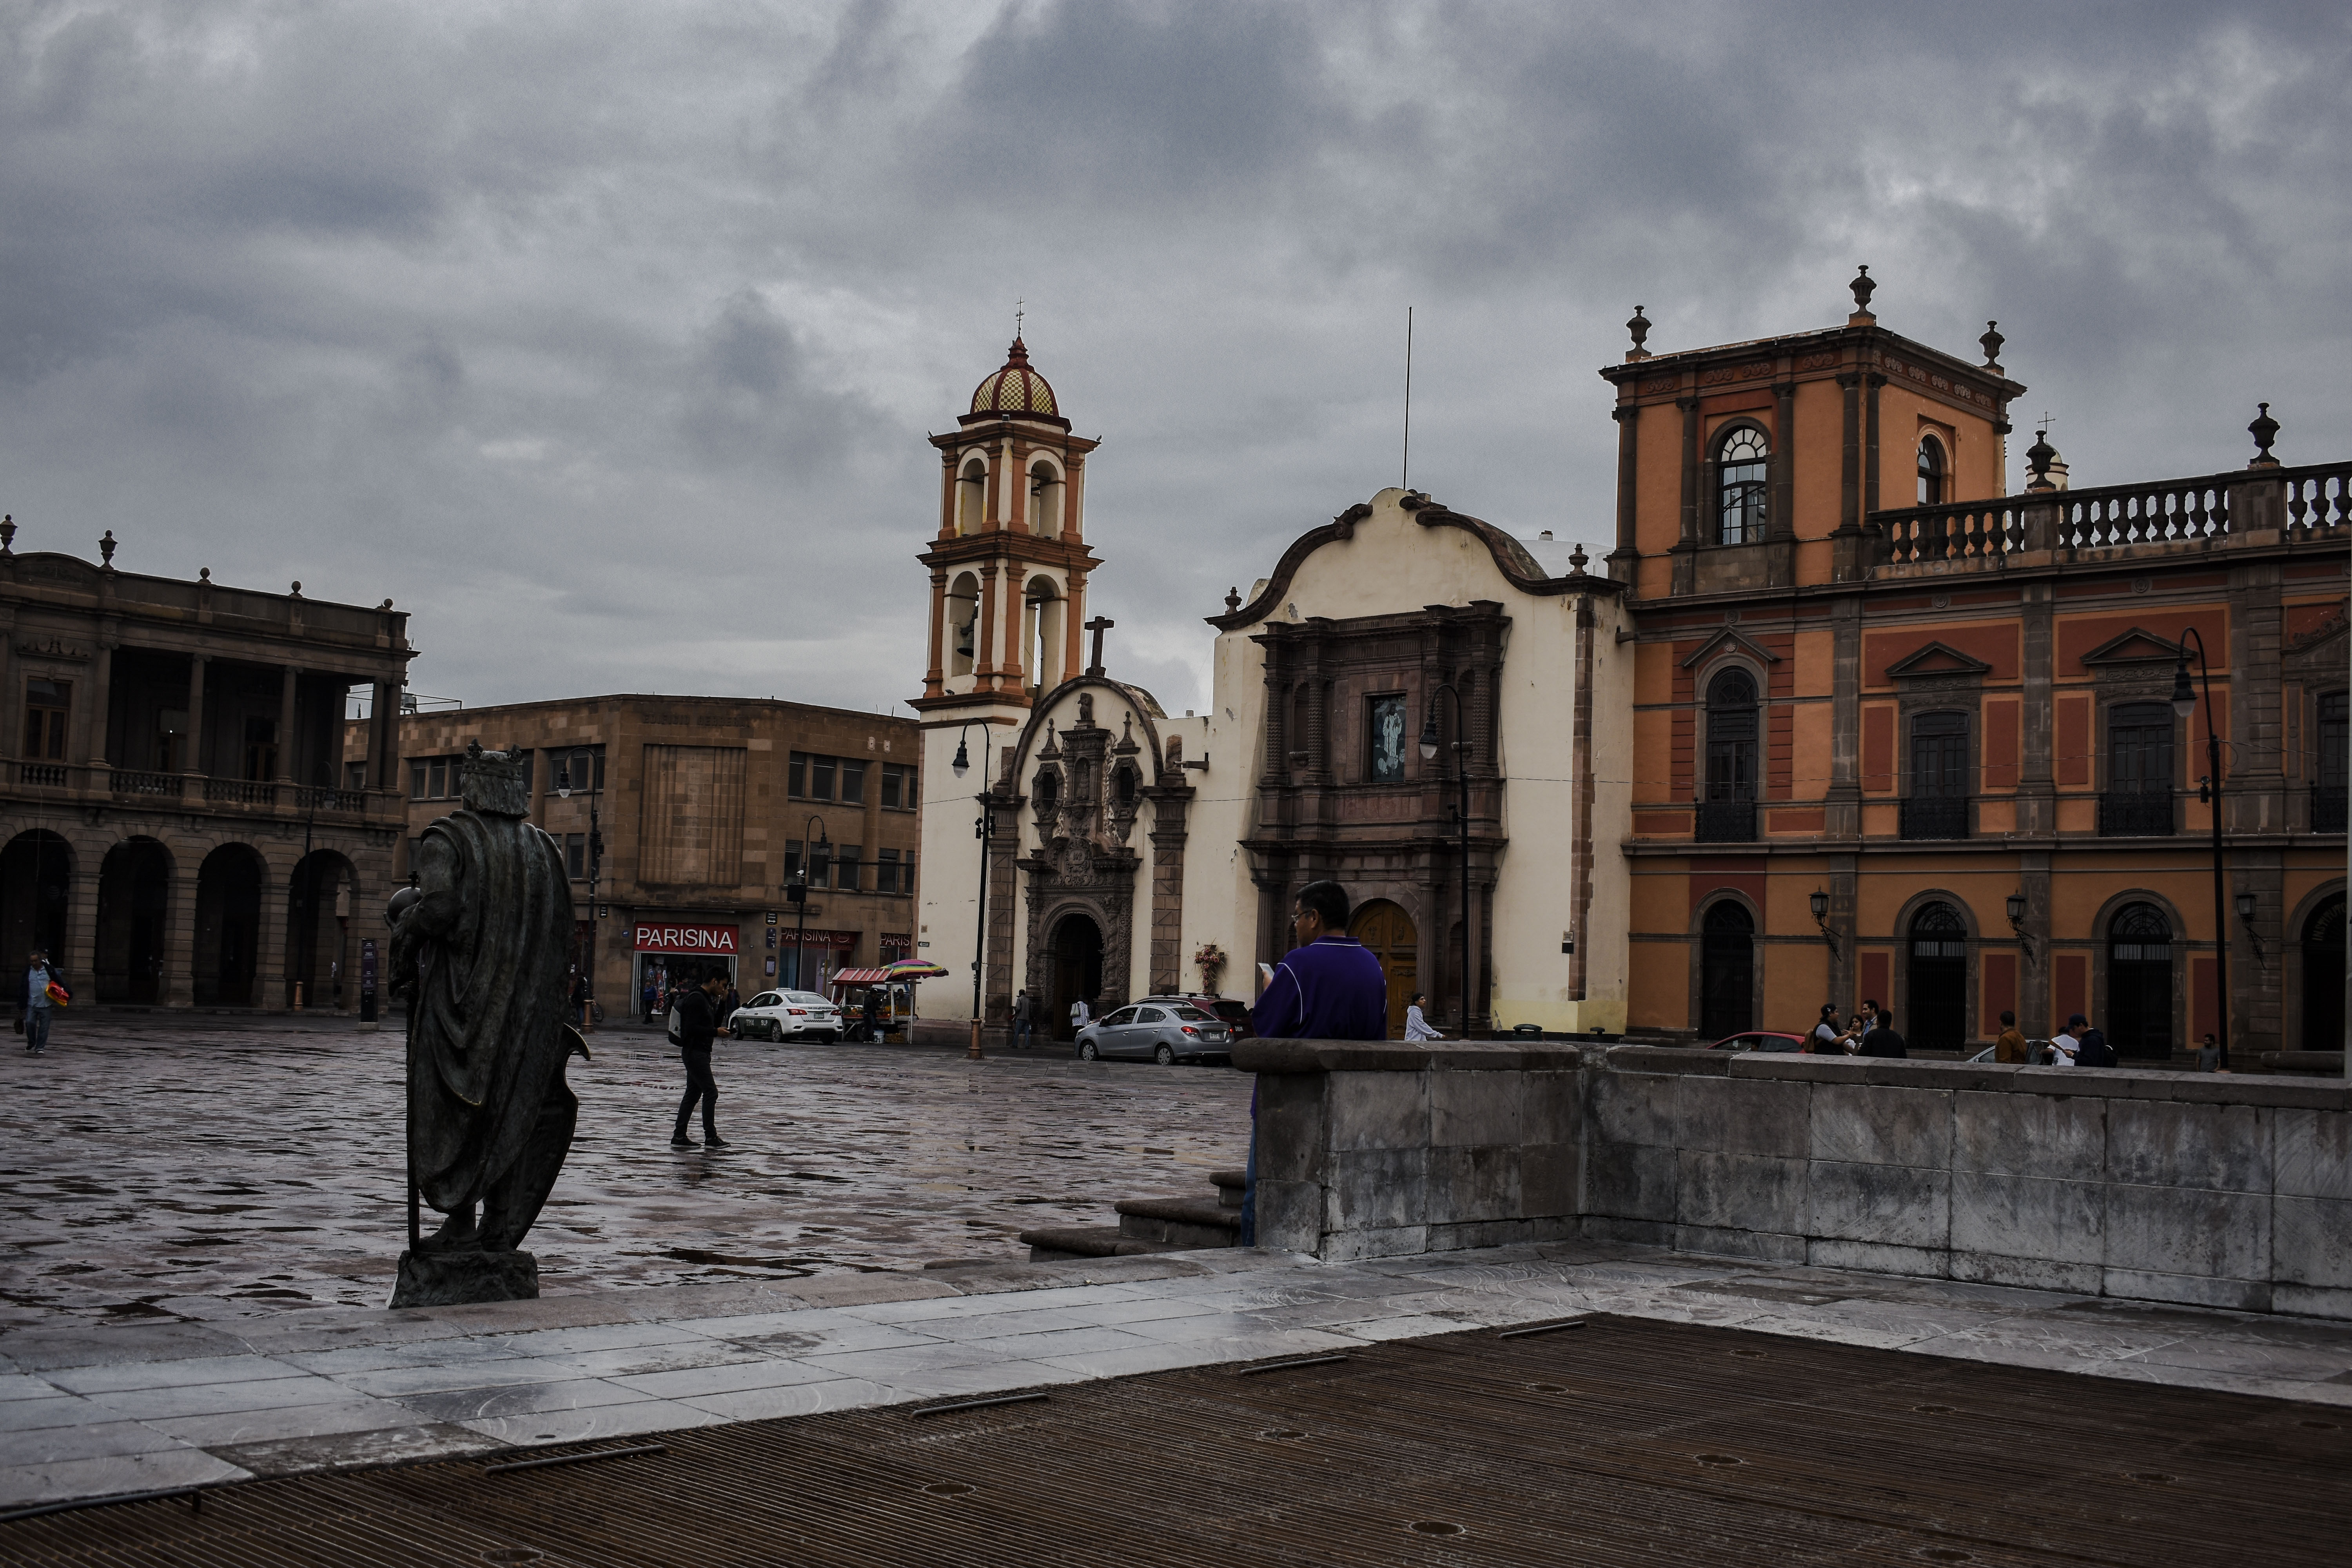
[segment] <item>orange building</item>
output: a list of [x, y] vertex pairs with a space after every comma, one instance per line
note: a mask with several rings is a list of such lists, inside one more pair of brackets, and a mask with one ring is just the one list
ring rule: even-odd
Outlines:
[[[1633, 352], [1601, 373], [1616, 386], [1621, 449], [1614, 576], [1629, 584], [1637, 671], [1631, 780], [1631, 1029], [1708, 1039], [1748, 1029], [1809, 1030], [1824, 1003], [1887, 1005], [1915, 1047], [1977, 1049], [2009, 1008], [2035, 1037], [2083, 1011], [2129, 1057], [2171, 1057], [2224, 1023], [2237, 1054], [2344, 1047], [2347, 633], [2352, 460], [2289, 468], [2270, 453], [2278, 426], [2263, 408], [2246, 469], [2188, 479], [2071, 489], [2045, 439], [2034, 443], [2023, 493], [2007, 495], [2009, 406], [2025, 388], [2003, 374], [1996, 330], [1975, 364], [1880, 328], [1865, 270], [1843, 327], [1697, 350], [1652, 353], [1638, 309]], [[2226, 868], [2217, 922], [2210, 807], [2200, 800], [2210, 723], [2220, 745]], [[2196, 701], [2184, 717], [2174, 701], [2185, 636]]]

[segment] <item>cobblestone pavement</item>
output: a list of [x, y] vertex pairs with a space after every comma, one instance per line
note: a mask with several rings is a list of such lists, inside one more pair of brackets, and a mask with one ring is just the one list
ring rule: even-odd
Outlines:
[[[583, 1103], [579, 1134], [562, 1180], [527, 1245], [538, 1255], [545, 1294], [910, 1268], [939, 1259], [1025, 1258], [1013, 1235], [1037, 1225], [1108, 1223], [1115, 1199], [1169, 1192], [1207, 1195], [1209, 1171], [1243, 1163], [1250, 1083], [1229, 1069], [1079, 1063], [1057, 1052], [1015, 1053], [974, 1065], [940, 1051], [906, 1047], [721, 1043], [717, 1067], [723, 1151], [671, 1151], [667, 1142], [683, 1076], [658, 1033], [622, 1027], [593, 1036], [593, 1062], [572, 1061], [570, 1079]], [[79, 1318], [235, 1320], [324, 1305], [382, 1306], [404, 1237], [398, 1024], [364, 1035], [349, 1026], [66, 1018], [44, 1058], [0, 1051], [0, 1331]]]

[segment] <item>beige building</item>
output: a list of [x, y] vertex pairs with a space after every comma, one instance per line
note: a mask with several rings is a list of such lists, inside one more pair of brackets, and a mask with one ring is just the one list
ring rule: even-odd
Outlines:
[[0, 947], [13, 965], [35, 944], [47, 948], [83, 1003], [185, 1008], [355, 1005], [360, 941], [379, 929], [404, 814], [391, 778], [368, 772], [367, 720], [352, 763], [341, 734], [354, 692], [367, 692], [372, 714], [393, 713], [410, 657], [404, 612], [306, 598], [298, 582], [285, 595], [118, 570], [111, 532], [100, 541], [99, 563], [56, 552], [16, 552], [14, 521], [0, 521]]
[[[580, 919], [574, 963], [592, 970], [596, 997], [615, 1018], [641, 1006], [645, 986], [724, 967], [746, 996], [773, 984], [819, 985], [835, 971], [910, 956], [921, 769], [913, 721], [786, 701], [633, 694], [405, 714], [400, 726], [406, 840], [457, 806], [457, 763], [470, 744], [530, 752], [531, 818], [563, 848]], [[365, 750], [358, 726], [347, 737], [347, 755]], [[805, 880], [805, 900], [791, 902], [789, 886]]]
[[[1391, 488], [1298, 536], [1244, 597], [1236, 589], [1215, 616], [1211, 710], [1171, 718], [1150, 692], [1110, 677], [1101, 646], [1109, 623], [1085, 618], [1087, 576], [1103, 565], [1086, 542], [1083, 469], [1095, 443], [1071, 440], [1054, 395], [1017, 342], [1005, 366], [982, 382], [956, 433], [933, 438], [944, 456], [939, 532], [921, 558], [933, 576], [930, 656], [919, 710], [936, 792], [924, 807], [923, 957], [968, 975], [982, 922], [974, 824], [992, 822], [983, 1017], [1001, 1026], [1019, 988], [1042, 1000], [1055, 1034], [1067, 1037], [1070, 1003], [1084, 996], [1097, 1016], [1144, 994], [1201, 990], [1254, 998], [1256, 963], [1281, 957], [1293, 896], [1307, 881], [1339, 879], [1358, 903], [1351, 931], [1379, 952], [1391, 981], [1392, 1026], [1416, 988], [1432, 994], [1431, 1016], [1458, 1028], [1622, 1029], [1625, 1022], [1626, 790], [1632, 664], [1616, 653], [1621, 588], [1563, 541], [1518, 538], [1414, 492]], [[971, 991], [940, 982], [925, 1016], [970, 1027]], [[950, 762], [961, 752], [971, 772], [954, 783]]]

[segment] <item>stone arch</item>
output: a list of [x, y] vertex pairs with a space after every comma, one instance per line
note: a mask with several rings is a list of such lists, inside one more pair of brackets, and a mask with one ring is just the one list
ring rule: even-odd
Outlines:
[[[2311, 965], [2318, 955], [2306, 944], [2313, 924], [2328, 904], [2347, 899], [2347, 883], [2339, 877], [2316, 886], [2299, 900], [2282, 927], [2280, 973], [2282, 984], [2282, 1047], [2287, 1049], [2344, 1049], [2347, 1046], [2342, 993], [2343, 962], [2340, 946], [2332, 963], [2315, 973]], [[2333, 979], [2334, 1003], [2313, 1015], [2321, 989]]]
[[[2191, 1041], [2185, 1026], [2189, 974], [2187, 926], [2171, 902], [2149, 891], [2112, 896], [2103, 906], [2094, 926], [2094, 1006], [2090, 1022], [2104, 1032], [2119, 1056], [2164, 1058]], [[2131, 938], [2151, 936], [2156, 922], [2162, 922], [2168, 940], [2161, 943]], [[2143, 956], [2129, 958], [2116, 956], [2125, 947], [2140, 949]], [[2145, 953], [2154, 946], [2166, 949], [2160, 959]], [[2135, 924], [2150, 928], [2135, 932]]]
[[975, 534], [984, 530], [988, 511], [990, 464], [982, 450], [973, 449], [958, 459], [953, 513], [954, 531], [959, 537]]
[[286, 879], [285, 1005], [294, 1005], [298, 985], [303, 1007], [341, 1006], [341, 978], [352, 968], [345, 948], [350, 900], [357, 888], [357, 870], [349, 858], [337, 849], [316, 848], [298, 861]]
[[[1689, 1026], [1705, 1040], [1755, 1028], [1762, 1012], [1764, 970], [1759, 939], [1767, 930], [1762, 910], [1752, 897], [1738, 889], [1712, 889], [1693, 910], [1690, 921]], [[1747, 940], [1744, 963], [1736, 962], [1733, 938], [1744, 931]]]
[[1021, 654], [1025, 683], [1033, 698], [1058, 687], [1064, 679], [1069, 605], [1059, 583], [1048, 574], [1033, 574], [1023, 587], [1024, 617]]
[[1108, 994], [1113, 984], [1109, 967], [1108, 920], [1098, 905], [1088, 900], [1066, 899], [1056, 901], [1039, 921], [1041, 940], [1032, 947], [1028, 984], [1032, 994], [1043, 998], [1049, 1037], [1066, 1041], [1076, 1035], [1070, 1011], [1075, 1001], [1084, 999], [1096, 1017], [1125, 1003], [1125, 975], [1118, 976], [1116, 1001]]
[[1027, 506], [1030, 531], [1040, 538], [1059, 539], [1065, 531], [1066, 514], [1066, 479], [1058, 461], [1049, 453], [1038, 452], [1032, 455], [1026, 464]]
[[268, 875], [267, 860], [252, 845], [228, 841], [207, 853], [198, 871], [194, 956], [194, 996], [198, 1006], [247, 1006], [258, 1005], [264, 930], [263, 903]]
[[70, 902], [79, 855], [68, 837], [44, 826], [21, 830], [0, 847], [0, 968], [16, 963], [37, 946], [47, 951], [58, 968], [70, 972], [72, 956], [67, 950], [70, 929]]
[[95, 946], [92, 966], [96, 999], [103, 1003], [156, 1006], [169, 998], [168, 963], [176, 862], [168, 847], [153, 837], [134, 835], [117, 843], [104, 855], [99, 878]]

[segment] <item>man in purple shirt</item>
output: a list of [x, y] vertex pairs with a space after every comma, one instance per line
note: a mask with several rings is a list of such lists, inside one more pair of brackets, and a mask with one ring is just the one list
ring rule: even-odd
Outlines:
[[[1345, 933], [1350, 906], [1344, 888], [1327, 879], [1307, 885], [1297, 896], [1290, 929], [1297, 944], [1276, 966], [1260, 966], [1267, 981], [1252, 1015], [1252, 1028], [1258, 1037], [1353, 1040], [1384, 1040], [1388, 1032], [1388, 984], [1376, 956]], [[1242, 1217], [1241, 1246], [1255, 1246], [1256, 1095], [1254, 1088], [1252, 1108], [1253, 1126]]]

